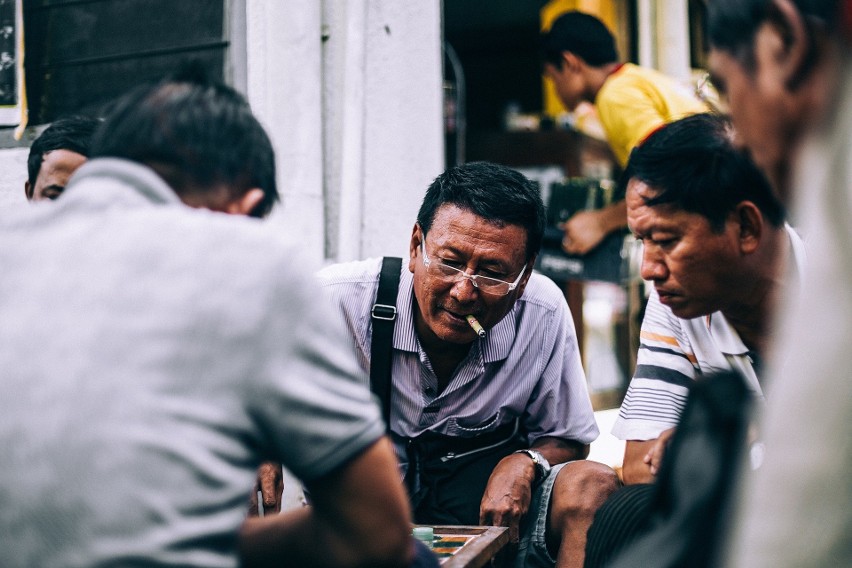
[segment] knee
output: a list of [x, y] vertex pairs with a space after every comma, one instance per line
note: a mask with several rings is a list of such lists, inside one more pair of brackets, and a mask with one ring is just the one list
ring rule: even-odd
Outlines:
[[551, 506], [552, 514], [551, 521], [560, 526], [571, 519], [584, 518], [592, 518], [597, 510], [606, 500], [613, 493], [619, 488], [621, 484], [614, 470], [603, 464], [594, 461], [578, 460], [567, 464], [559, 471], [554, 483]]

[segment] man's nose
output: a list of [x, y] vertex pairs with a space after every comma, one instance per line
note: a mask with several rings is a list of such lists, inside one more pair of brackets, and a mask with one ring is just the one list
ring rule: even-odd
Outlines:
[[663, 281], [668, 277], [668, 270], [662, 257], [654, 247], [645, 245], [643, 249], [642, 263], [640, 273], [641, 277], [645, 280], [658, 282]]
[[472, 279], [466, 273], [460, 273], [457, 281], [453, 285], [450, 291], [450, 293], [454, 300], [460, 303], [466, 303], [474, 300], [479, 292], [478, 288], [474, 284]]

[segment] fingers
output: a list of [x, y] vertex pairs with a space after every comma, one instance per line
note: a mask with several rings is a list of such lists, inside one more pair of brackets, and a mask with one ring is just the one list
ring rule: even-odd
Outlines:
[[501, 513], [494, 513], [496, 514], [482, 515], [480, 517], [480, 525], [485, 526], [504, 526], [509, 528], [509, 537], [511, 543], [519, 543], [519, 533], [520, 515], [505, 515]]
[[266, 463], [261, 465], [259, 473], [259, 485], [265, 512], [280, 512], [281, 506], [281, 494], [283, 490], [283, 472], [280, 464], [272, 463]]
[[248, 516], [262, 516], [273, 513], [280, 513], [282, 504], [281, 499], [283, 488], [283, 471], [280, 464], [269, 462], [260, 465], [257, 474], [257, 479], [250, 495]]

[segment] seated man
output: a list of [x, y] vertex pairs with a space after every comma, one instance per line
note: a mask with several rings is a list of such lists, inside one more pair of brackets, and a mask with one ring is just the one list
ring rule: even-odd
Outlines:
[[654, 284], [644, 317], [636, 369], [612, 433], [626, 442], [623, 472], [624, 484], [652, 482], [694, 378], [722, 370], [736, 370], [745, 377], [754, 393], [762, 394], [756, 369], [768, 345], [774, 304], [788, 279], [788, 272], [803, 261], [803, 246], [797, 234], [785, 224], [785, 210], [765, 177], [747, 156], [734, 145], [729, 124], [720, 117], [704, 114], [685, 118], [660, 129], [635, 151], [626, 170], [628, 225], [644, 247], [641, 276]]
[[644, 244], [641, 276], [654, 284], [643, 321], [637, 367], [612, 432], [626, 443], [623, 470], [624, 487], [601, 508], [588, 535], [587, 568], [609, 565], [610, 559], [645, 530], [644, 520], [652, 511], [653, 486], [668, 444], [678, 424], [692, 384], [698, 378], [732, 370], [744, 377], [750, 390], [762, 398], [759, 363], [769, 343], [774, 305], [793, 271], [800, 272], [804, 256], [802, 240], [784, 223], [785, 210], [765, 177], [745, 153], [735, 146], [728, 121], [716, 115], [699, 114], [665, 125], [634, 150], [625, 173], [629, 227]]
[[30, 148], [28, 159], [28, 178], [25, 182], [25, 194], [28, 200], [35, 201], [58, 198], [64, 190], [70, 177], [78, 167], [84, 163], [89, 155], [91, 138], [99, 123], [97, 119], [81, 116], [74, 116], [55, 121], [36, 138]]
[[[514, 543], [523, 534], [518, 564], [582, 566], [586, 530], [597, 507], [619, 484], [612, 469], [583, 459], [597, 433], [570, 313], [562, 293], [552, 281], [532, 271], [544, 230], [544, 209], [537, 188], [519, 173], [498, 165], [478, 162], [455, 167], [440, 175], [428, 189], [412, 231], [407, 267], [401, 269], [391, 356], [390, 430], [411, 496], [417, 523], [508, 525]], [[381, 261], [377, 259], [331, 266], [320, 272], [321, 282], [338, 306], [353, 337], [361, 365], [366, 369], [371, 366], [372, 307], [376, 300]]]
[[[0, 219], [0, 370], [0, 547], [3, 567], [58, 566], [405, 566], [412, 554], [409, 511], [392, 448], [343, 330], [309, 278], [310, 266], [272, 229], [254, 219], [197, 210], [264, 215], [277, 198], [274, 155], [269, 139], [241, 96], [231, 89], [188, 76], [135, 90], [120, 101], [95, 136], [91, 161], [80, 168], [62, 200], [68, 207], [10, 209]], [[245, 501], [263, 459], [283, 462], [313, 490], [314, 507], [245, 522]]]

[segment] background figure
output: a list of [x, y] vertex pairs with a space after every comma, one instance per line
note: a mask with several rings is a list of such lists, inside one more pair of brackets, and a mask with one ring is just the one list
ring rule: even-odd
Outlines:
[[62, 194], [69, 179], [76, 169], [85, 162], [90, 153], [91, 138], [100, 121], [94, 118], [79, 116], [73, 116], [55, 121], [34, 140], [28, 155], [28, 178], [25, 182], [25, 194], [28, 200], [34, 201], [57, 198]]
[[847, 368], [852, 334], [852, 223], [852, 45], [852, 2], [836, 0], [715, 0], [709, 4], [710, 66], [716, 83], [727, 96], [735, 126], [754, 157], [776, 181], [783, 194], [793, 201], [793, 212], [809, 242], [811, 251], [801, 296], [788, 298], [781, 320], [781, 335], [772, 360], [766, 414], [761, 428], [766, 456], [760, 469], [747, 475], [740, 498], [743, 508], [735, 525], [729, 565], [735, 567], [852, 566], [852, 484], [848, 481], [852, 462], [849, 417], [852, 412], [852, 385]]
[[[661, 73], [629, 63], [619, 63], [613, 36], [603, 23], [593, 16], [579, 12], [568, 12], [557, 19], [542, 37], [545, 75], [553, 81], [557, 94], [567, 109], [572, 112], [582, 101], [593, 103], [619, 166], [625, 167], [631, 150], [657, 128], [666, 123], [690, 114], [707, 111], [707, 107], [687, 87], [679, 85]], [[609, 233], [626, 226], [626, 208], [622, 200], [600, 210], [578, 212], [565, 223], [563, 247], [570, 254], [585, 254], [599, 244]]]
[[[94, 136], [91, 159], [75, 175], [59, 207], [21, 207], [6, 211], [0, 220], [0, 432], [0, 545], [4, 566], [178, 565], [183, 566], [405, 566], [413, 554], [409, 510], [382, 422], [340, 325], [310, 279], [312, 268], [274, 229], [241, 215], [264, 216], [277, 199], [274, 152], [266, 134], [239, 93], [189, 72], [172, 80], [138, 88], [120, 100]], [[261, 460], [281, 461], [313, 491], [314, 507], [245, 522], [245, 504]]]

